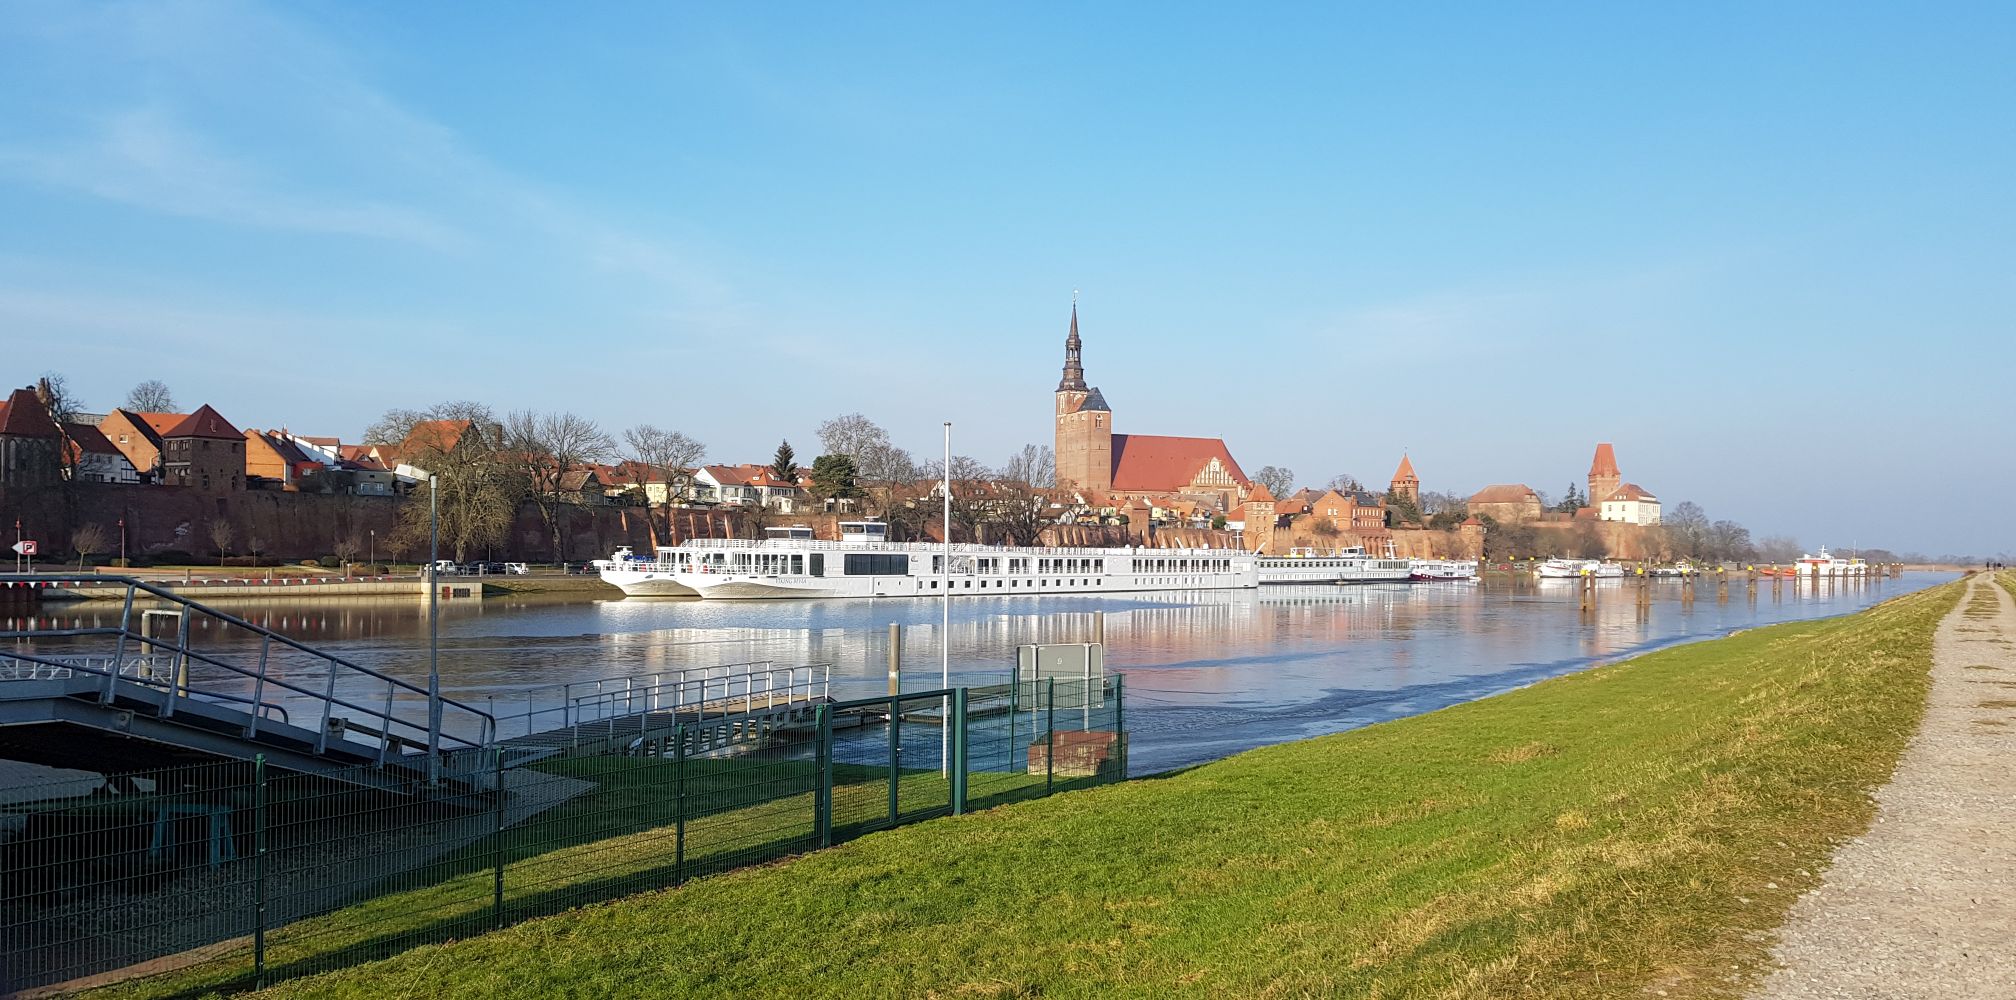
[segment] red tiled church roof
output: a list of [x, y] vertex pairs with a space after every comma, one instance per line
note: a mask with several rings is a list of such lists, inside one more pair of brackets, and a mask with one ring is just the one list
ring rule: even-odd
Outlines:
[[240, 440], [244, 435], [206, 403], [172, 428], [161, 433], [164, 439], [192, 437], [233, 440]]
[[1246, 476], [1221, 438], [1166, 437], [1159, 434], [1114, 434], [1113, 439], [1113, 488], [1124, 493], [1180, 490], [1196, 481], [1198, 474], [1215, 458], [1234, 482], [1246, 483]]
[[24, 388], [15, 390], [4, 405], [0, 405], [0, 434], [21, 437], [61, 437], [60, 431], [33, 390]]

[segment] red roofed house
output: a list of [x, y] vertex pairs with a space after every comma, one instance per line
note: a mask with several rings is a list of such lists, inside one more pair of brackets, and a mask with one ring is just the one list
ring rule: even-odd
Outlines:
[[1542, 512], [1542, 504], [1536, 492], [1522, 484], [1501, 484], [1488, 486], [1471, 497], [1468, 503], [1468, 511], [1475, 516], [1487, 516], [1500, 523], [1506, 523], [1538, 519]]
[[185, 487], [213, 493], [243, 491], [246, 467], [244, 435], [207, 404], [161, 434], [163, 481], [166, 485]]
[[34, 389], [24, 388], [13, 391], [5, 403], [0, 405], [0, 487], [51, 485], [61, 477], [63, 436]]
[[67, 423], [63, 427], [68, 458], [77, 481], [134, 484], [140, 481], [137, 472], [131, 463], [95, 425]]
[[187, 414], [156, 412], [141, 412], [113, 409], [98, 425], [99, 429], [120, 452], [125, 455], [143, 481], [162, 482], [163, 432], [176, 426], [187, 418]]
[[1658, 525], [1661, 520], [1660, 503], [1659, 499], [1635, 484], [1625, 482], [1600, 501], [1601, 520], [1616, 521], [1641, 525]]
[[1058, 485], [1098, 492], [1109, 492], [1118, 497], [1181, 496], [1208, 501], [1220, 509], [1237, 505], [1251, 489], [1251, 484], [1221, 439], [1113, 433], [1113, 414], [1099, 389], [1086, 384], [1074, 302], [1062, 378], [1055, 395], [1057, 424], [1055, 449]]
[[699, 469], [694, 476], [695, 489], [701, 499], [715, 501], [728, 506], [761, 506], [774, 508], [784, 513], [793, 513], [803, 493], [797, 484], [777, 477], [768, 465], [742, 465], [734, 466], [708, 465]]
[[330, 465], [319, 456], [304, 449], [286, 432], [249, 429], [244, 432], [245, 442], [245, 474], [249, 477], [259, 477], [277, 484], [286, 491], [299, 491], [302, 477], [326, 470]]

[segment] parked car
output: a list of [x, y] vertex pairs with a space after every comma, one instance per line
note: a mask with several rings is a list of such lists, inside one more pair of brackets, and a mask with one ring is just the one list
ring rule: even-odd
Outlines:
[[527, 564], [520, 562], [502, 563], [502, 572], [507, 574], [516, 575], [529, 575], [529, 569]]
[[452, 560], [439, 560], [425, 567], [429, 575], [436, 576], [447, 576], [458, 575], [462, 574], [462, 568]]

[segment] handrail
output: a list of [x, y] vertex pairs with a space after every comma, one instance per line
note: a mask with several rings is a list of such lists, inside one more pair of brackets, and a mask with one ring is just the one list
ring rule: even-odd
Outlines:
[[[658, 553], [693, 553], [711, 550], [736, 550], [753, 549], [776, 550], [805, 549], [825, 551], [901, 552], [915, 554], [940, 554], [946, 549], [942, 544], [925, 542], [861, 542], [812, 539], [690, 539], [674, 547], [658, 546]], [[1230, 547], [1172, 548], [1142, 547], [1087, 547], [986, 545], [971, 543], [955, 543], [950, 547], [954, 554], [1000, 554], [1054, 556], [1115, 555], [1209, 553], [1213, 554], [1252, 555], [1246, 550]], [[639, 558], [634, 555], [627, 560], [603, 560], [615, 565], [680, 562], [685, 560]]]
[[670, 674], [634, 675], [554, 685], [524, 692], [524, 709], [516, 712], [493, 712], [501, 731], [522, 721], [526, 735], [657, 711], [696, 712], [703, 718], [713, 711], [749, 710], [762, 701], [763, 707], [808, 702], [826, 696], [830, 690], [831, 663], [777, 667], [769, 661], [691, 667]]
[[[24, 662], [53, 668], [51, 673], [45, 676], [36, 671], [28, 677], [0, 676], [0, 680], [52, 680], [79, 673], [95, 676], [106, 676], [108, 669], [92, 666], [89, 661], [93, 659], [112, 659], [108, 657], [95, 658], [90, 656], [45, 658], [32, 654], [13, 652], [0, 657], [0, 663], [18, 664]], [[188, 693], [192, 697], [199, 696], [205, 700], [225, 701], [258, 706], [262, 718], [268, 711], [277, 712], [283, 725], [289, 723], [289, 714], [283, 705], [225, 692], [202, 691]], [[141, 662], [136, 656], [116, 665], [119, 676], [136, 685], [172, 690], [174, 686], [168, 680], [149, 674], [129, 673], [125, 667]], [[56, 670], [66, 671], [57, 675]], [[150, 656], [147, 661], [151, 670]]]
[[[227, 692], [191, 689], [184, 671], [191, 660], [253, 681], [255, 693], [269, 686], [315, 701], [323, 707], [317, 750], [325, 749], [336, 708], [383, 721], [378, 730], [346, 722], [342, 730], [376, 733], [381, 763], [395, 743], [402, 747], [415, 743], [392, 732], [396, 727], [425, 735], [429, 724], [408, 721], [391, 712], [399, 693], [428, 698], [428, 689], [307, 645], [283, 634], [188, 599], [168, 590], [131, 577], [70, 574], [0, 574], [0, 584], [85, 584], [124, 586], [126, 592], [120, 626], [0, 632], [0, 637], [21, 640], [107, 636], [117, 637], [111, 670], [84, 667], [84, 672], [107, 677], [101, 700], [109, 703], [118, 680], [126, 679], [122, 669], [128, 658], [124, 647], [130, 640], [156, 655], [165, 650], [175, 660], [174, 677], [168, 687], [172, 699], [163, 707], [163, 717], [173, 714], [175, 699], [196, 696], [254, 703], [253, 699]], [[188, 624], [191, 616], [201, 616], [242, 630], [261, 639], [258, 667], [251, 670], [190, 646]], [[183, 609], [181, 625], [172, 641], [143, 634], [132, 628], [132, 604], [140, 593]], [[297, 683], [269, 669], [267, 651], [276, 643], [327, 664], [328, 674], [318, 691]], [[443, 731], [440, 739], [454, 748], [476, 749], [494, 743], [497, 722], [490, 713], [455, 699], [441, 698], [441, 706], [471, 720], [479, 733], [474, 740]], [[384, 685], [384, 707], [373, 707], [336, 695], [338, 675], [343, 672], [374, 687]], [[253, 712], [255, 719], [263, 717], [263, 710]], [[270, 704], [261, 697], [256, 704]]]

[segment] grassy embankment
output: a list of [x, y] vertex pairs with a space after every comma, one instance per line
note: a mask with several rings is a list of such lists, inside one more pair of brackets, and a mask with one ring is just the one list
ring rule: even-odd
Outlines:
[[274, 996], [682, 995], [718, 991], [748, 995], [941, 996], [1274, 995], [1481, 996], [1734, 995], [1765, 958], [1769, 933], [1798, 894], [1816, 883], [1834, 844], [1864, 828], [1874, 810], [1867, 793], [1887, 778], [1922, 711], [1934, 628], [1960, 594], [1957, 584], [1905, 597], [1849, 618], [1782, 625], [1648, 655], [1425, 716], [1253, 752], [1161, 779], [1118, 785], [869, 836], [838, 849], [563, 915], [275, 989]]

